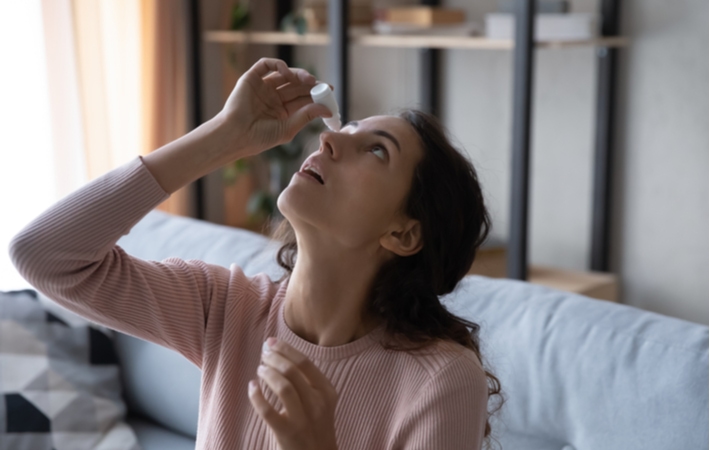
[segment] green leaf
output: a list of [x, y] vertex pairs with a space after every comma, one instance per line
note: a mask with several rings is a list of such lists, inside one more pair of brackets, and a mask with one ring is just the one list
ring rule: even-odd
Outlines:
[[239, 175], [240, 174], [250, 171], [250, 165], [248, 160], [246, 159], [239, 159], [239, 160], [234, 161], [233, 166]]
[[227, 166], [223, 168], [222, 177], [223, 181], [226, 185], [230, 185], [234, 184], [241, 175], [250, 172], [250, 162], [246, 159], [240, 159]]
[[250, 19], [250, 15], [247, 7], [237, 2], [232, 8], [231, 15], [230, 30], [240, 30], [245, 28], [249, 23]]
[[248, 202], [247, 207], [247, 212], [251, 218], [264, 218], [272, 214], [276, 207], [276, 199], [269, 193], [263, 190], [258, 190], [253, 193]]

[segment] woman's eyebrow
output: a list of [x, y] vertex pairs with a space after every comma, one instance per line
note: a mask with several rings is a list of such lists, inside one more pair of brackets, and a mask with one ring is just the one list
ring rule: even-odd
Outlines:
[[[401, 148], [399, 143], [397, 139], [391, 134], [383, 130], [373, 130], [372, 133], [389, 139], [394, 143], [399, 153], [401, 153]], [[358, 121], [348, 121], [343, 128], [350, 126], [357, 128], [359, 124]]]
[[398, 141], [394, 136], [387, 132], [383, 130], [374, 130], [373, 133], [389, 139], [394, 143], [399, 153], [401, 153], [401, 150], [400, 145]]

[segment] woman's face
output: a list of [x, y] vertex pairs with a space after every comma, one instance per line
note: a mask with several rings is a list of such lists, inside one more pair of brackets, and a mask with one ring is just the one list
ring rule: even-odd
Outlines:
[[[351, 248], [361, 248], [379, 242], [382, 237], [411, 221], [404, 214], [404, 203], [411, 186], [414, 169], [424, 154], [415, 131], [404, 119], [391, 116], [374, 116], [355, 122], [350, 122], [338, 132], [325, 131], [320, 136], [320, 148], [309, 156], [278, 199], [278, 208], [293, 226], [296, 232], [314, 228], [331, 236], [344, 246]], [[318, 172], [323, 182], [310, 175], [313, 171]]]

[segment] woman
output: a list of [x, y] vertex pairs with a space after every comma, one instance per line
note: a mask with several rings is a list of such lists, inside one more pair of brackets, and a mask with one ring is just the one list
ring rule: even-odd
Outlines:
[[188, 134], [87, 184], [43, 213], [12, 240], [10, 251], [15, 266], [34, 286], [65, 307], [100, 324], [175, 349], [203, 370], [197, 441], [198, 449], [433, 449], [479, 448], [491, 432], [487, 419], [488, 396], [499, 391], [498, 380], [482, 368], [476, 335], [465, 327], [478, 327], [448, 314], [436, 297], [452, 291], [471, 265], [477, 248], [488, 233], [489, 221], [473, 166], [449, 145], [438, 123], [419, 112], [406, 112], [400, 117], [378, 116], [347, 124], [340, 132], [323, 132], [319, 150], [310, 155], [278, 200], [289, 238], [279, 253], [279, 263], [288, 270], [284, 279], [273, 283], [264, 273], [248, 278], [235, 264], [228, 269], [200, 261], [169, 258], [160, 262], [136, 259], [114, 244], [144, 216], [179, 188], [237, 159], [256, 154], [289, 140], [312, 119], [331, 116], [326, 107], [311, 102], [309, 92], [316, 80], [303, 69], [289, 69], [282, 60], [262, 59], [241, 77], [220, 113]]

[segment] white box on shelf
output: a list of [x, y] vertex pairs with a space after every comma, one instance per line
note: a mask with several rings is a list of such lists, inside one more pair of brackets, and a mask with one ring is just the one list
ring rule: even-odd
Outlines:
[[[566, 13], [562, 14], [535, 14], [535, 41], [560, 40], [572, 41], [592, 39], [598, 37], [597, 15], [585, 13]], [[515, 27], [515, 18], [513, 14], [497, 13], [488, 13], [485, 19], [485, 34], [488, 39], [514, 39]]]
[[393, 23], [376, 20], [372, 22], [372, 30], [377, 34], [398, 35], [422, 35], [445, 36], [470, 36], [482, 34], [482, 27], [480, 23], [472, 22], [467, 22], [460, 24], [425, 26], [427, 27], [414, 24], [405, 24]]

